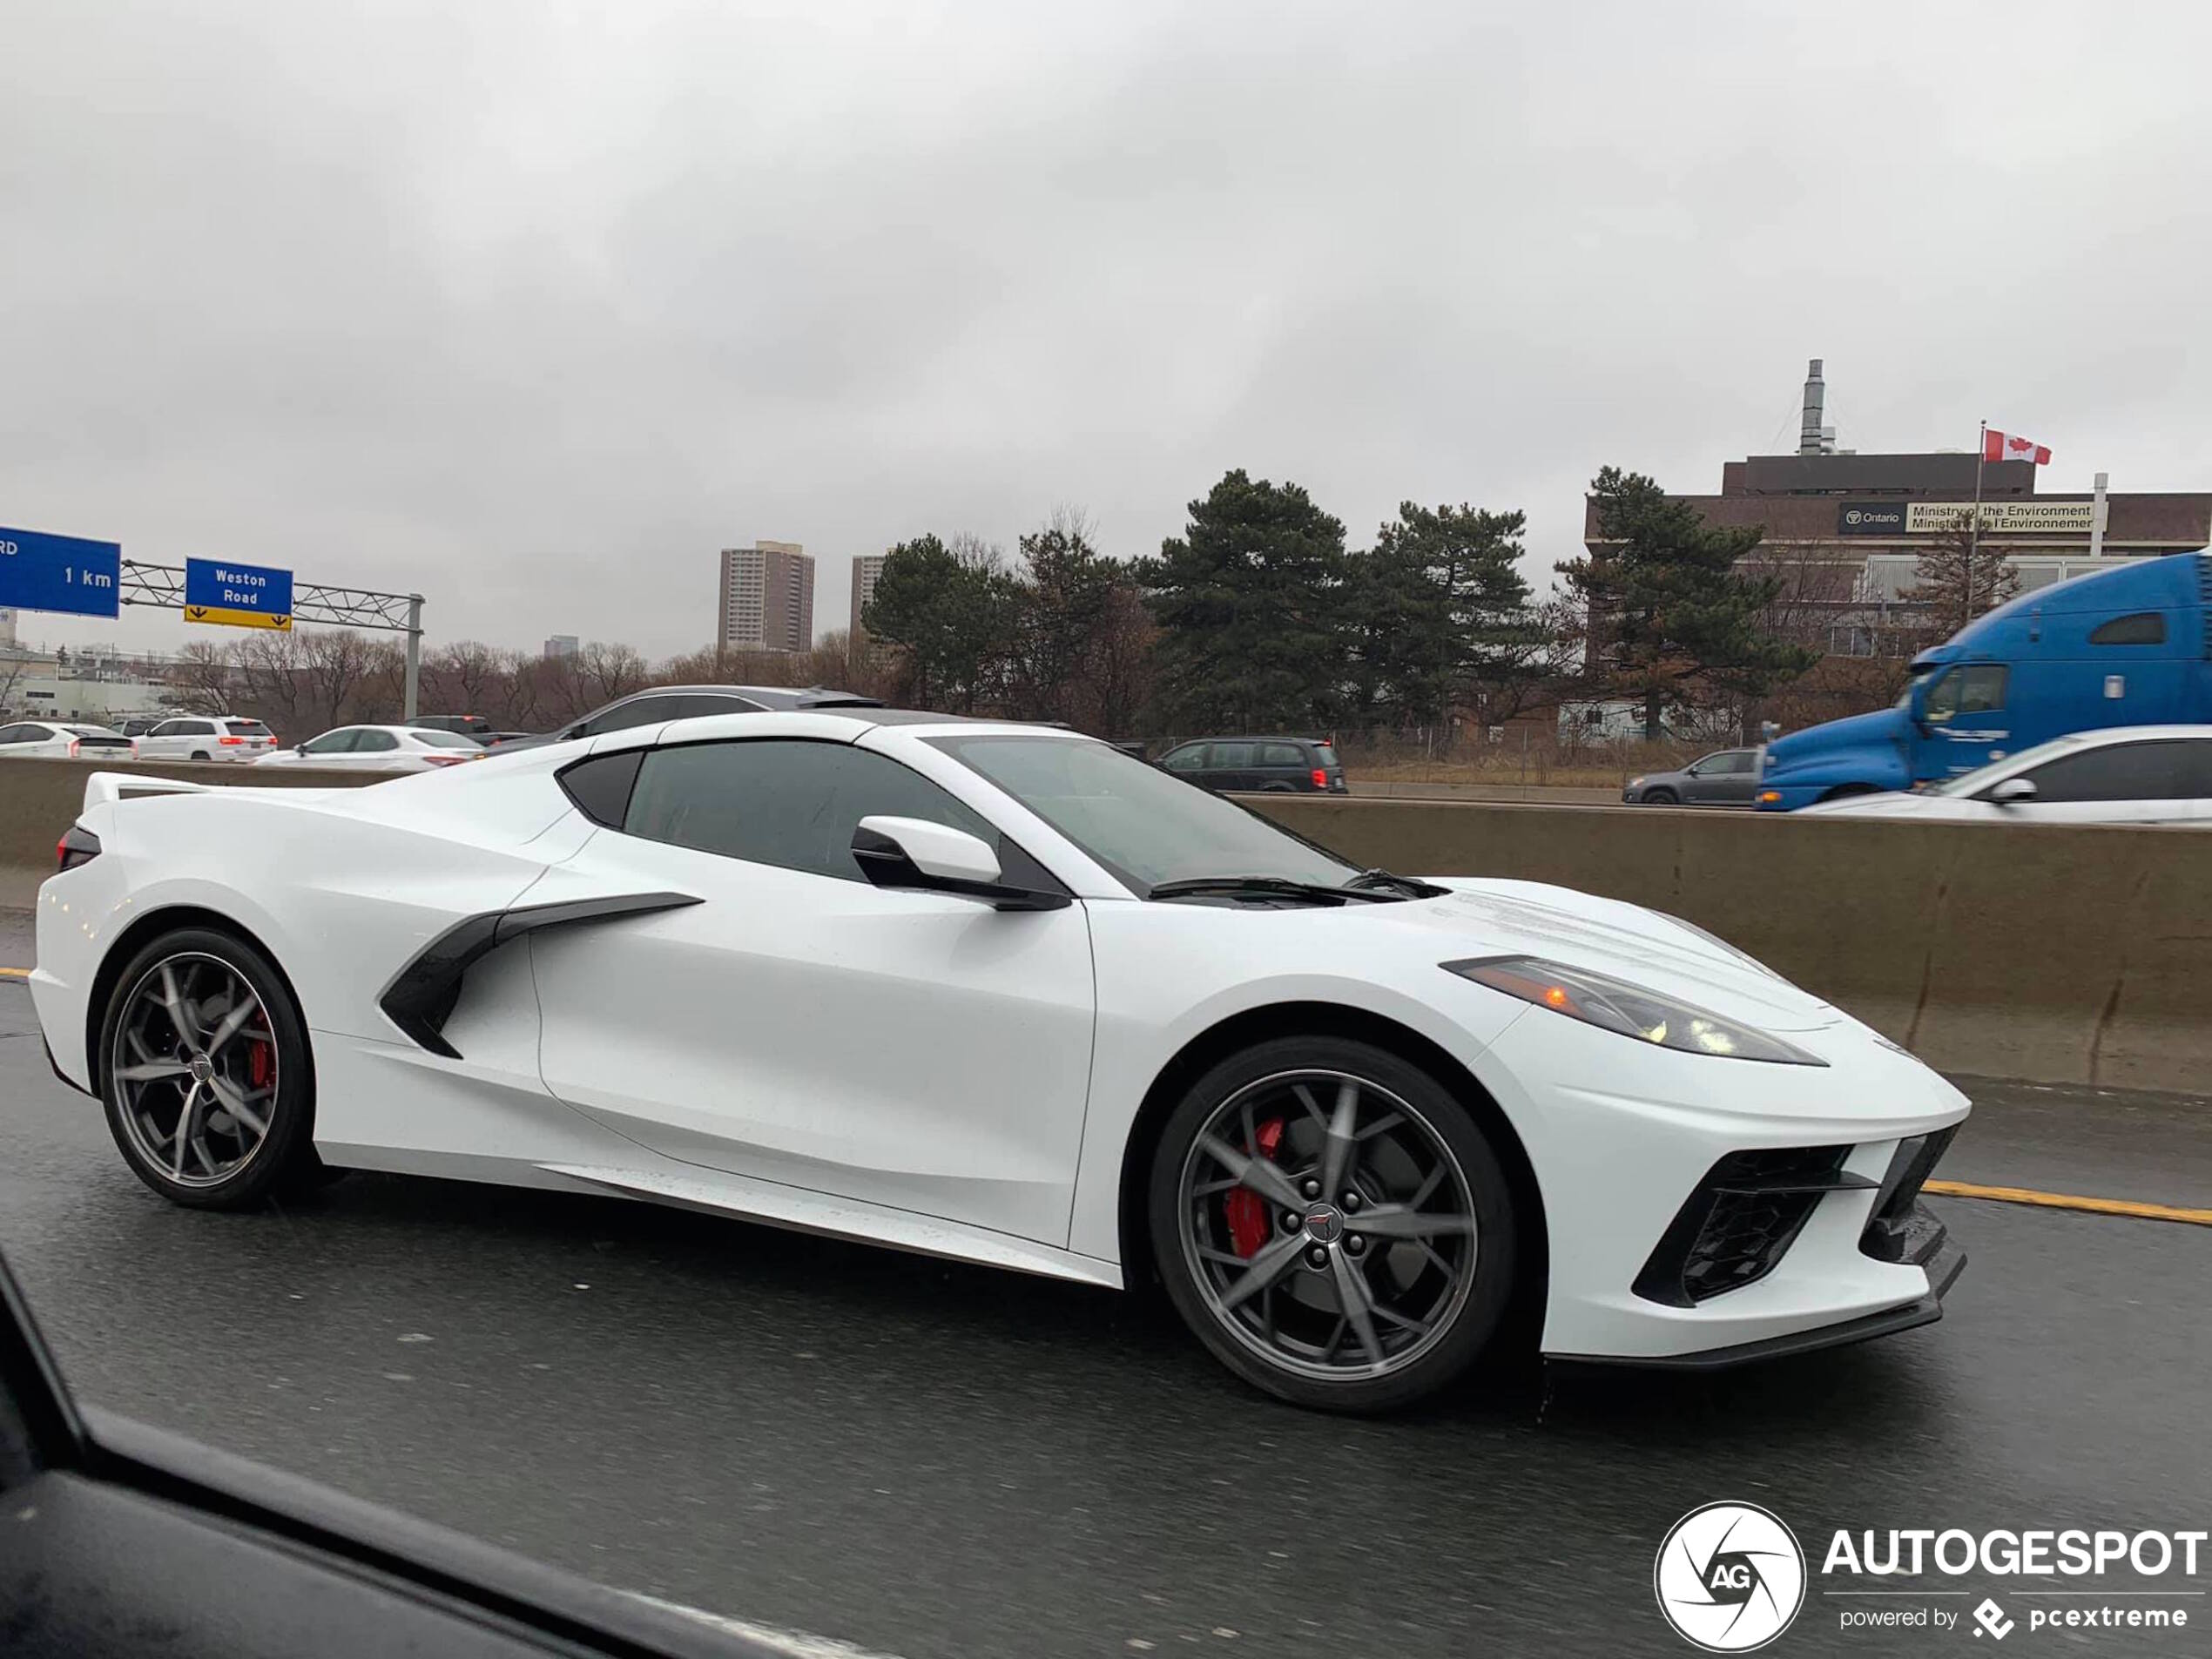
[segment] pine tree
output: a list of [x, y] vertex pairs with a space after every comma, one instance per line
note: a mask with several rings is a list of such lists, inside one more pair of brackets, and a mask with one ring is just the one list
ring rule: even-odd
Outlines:
[[1761, 544], [1764, 529], [1708, 525], [1690, 503], [1669, 498], [1652, 478], [1608, 466], [1593, 480], [1592, 493], [1604, 552], [1560, 563], [1558, 570], [1589, 615], [1590, 670], [1642, 700], [1646, 739], [1659, 739], [1666, 711], [1683, 706], [1693, 691], [1723, 691], [1757, 698], [1811, 668], [1817, 653], [1771, 637], [1762, 627], [1761, 614], [1778, 596], [1782, 583], [1772, 577], [1740, 574], [1737, 563]]
[[1346, 675], [1346, 617], [1343, 605], [1344, 530], [1340, 521], [1324, 512], [1295, 484], [1252, 480], [1242, 469], [1228, 472], [1204, 499], [1190, 502], [1185, 535], [1163, 541], [1158, 558], [1143, 562], [1137, 570], [1161, 631], [1156, 651], [1161, 712], [1172, 731], [1291, 731], [1326, 725], [1342, 701]]

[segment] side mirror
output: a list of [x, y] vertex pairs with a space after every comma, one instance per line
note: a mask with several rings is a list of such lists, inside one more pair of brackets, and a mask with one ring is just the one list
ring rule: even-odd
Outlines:
[[2001, 806], [2033, 801], [2039, 793], [2035, 782], [2026, 777], [2015, 777], [2003, 780], [1991, 790], [1987, 798], [1993, 803]]
[[966, 832], [927, 820], [890, 815], [871, 815], [861, 819], [854, 831], [850, 848], [865, 877], [878, 888], [943, 892], [986, 900], [1000, 909], [1042, 909], [1064, 907], [1069, 901], [1066, 895], [1007, 883], [997, 854], [983, 840]]

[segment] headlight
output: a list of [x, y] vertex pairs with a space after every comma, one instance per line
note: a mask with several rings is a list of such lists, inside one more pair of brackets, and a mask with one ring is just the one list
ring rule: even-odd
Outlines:
[[1646, 781], [1645, 777], [1638, 776], [1629, 780], [1629, 788], [1642, 788]]
[[1449, 971], [1496, 990], [1613, 1032], [1676, 1051], [1784, 1064], [1824, 1066], [1827, 1062], [1778, 1039], [1669, 996], [1597, 974], [1523, 955], [1463, 960], [1441, 965]]

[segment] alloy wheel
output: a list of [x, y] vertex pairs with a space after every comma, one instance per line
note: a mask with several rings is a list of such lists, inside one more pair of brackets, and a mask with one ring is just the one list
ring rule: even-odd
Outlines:
[[1383, 1377], [1413, 1364], [1440, 1342], [1467, 1301], [1475, 1277], [1479, 1229], [1469, 1184], [1458, 1158], [1433, 1125], [1406, 1101], [1372, 1082], [1338, 1069], [1310, 1069], [1276, 1074], [1240, 1088], [1211, 1115], [1185, 1156], [1177, 1201], [1185, 1259], [1208, 1310], [1235, 1339], [1273, 1366], [1307, 1378], [1339, 1381]]
[[163, 958], [145, 971], [129, 991], [109, 1060], [121, 1126], [137, 1156], [167, 1181], [185, 1188], [209, 1189], [227, 1181], [253, 1160], [267, 1140], [280, 1082], [277, 1044], [267, 1011], [250, 982], [235, 966], [206, 952], [185, 952]]

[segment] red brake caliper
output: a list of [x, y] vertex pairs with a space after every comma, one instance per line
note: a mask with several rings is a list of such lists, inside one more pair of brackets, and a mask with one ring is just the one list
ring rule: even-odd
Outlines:
[[[1267, 1204], [1261, 1197], [1245, 1187], [1231, 1190], [1224, 1202], [1224, 1216], [1233, 1246], [1239, 1256], [1249, 1259], [1258, 1252], [1271, 1237], [1271, 1218]], [[1257, 1125], [1257, 1156], [1272, 1160], [1281, 1140], [1285, 1121], [1277, 1117]]]
[[249, 1044], [248, 1057], [249, 1077], [252, 1086], [257, 1089], [268, 1086], [273, 1061], [272, 1047], [267, 1042], [253, 1041]]

